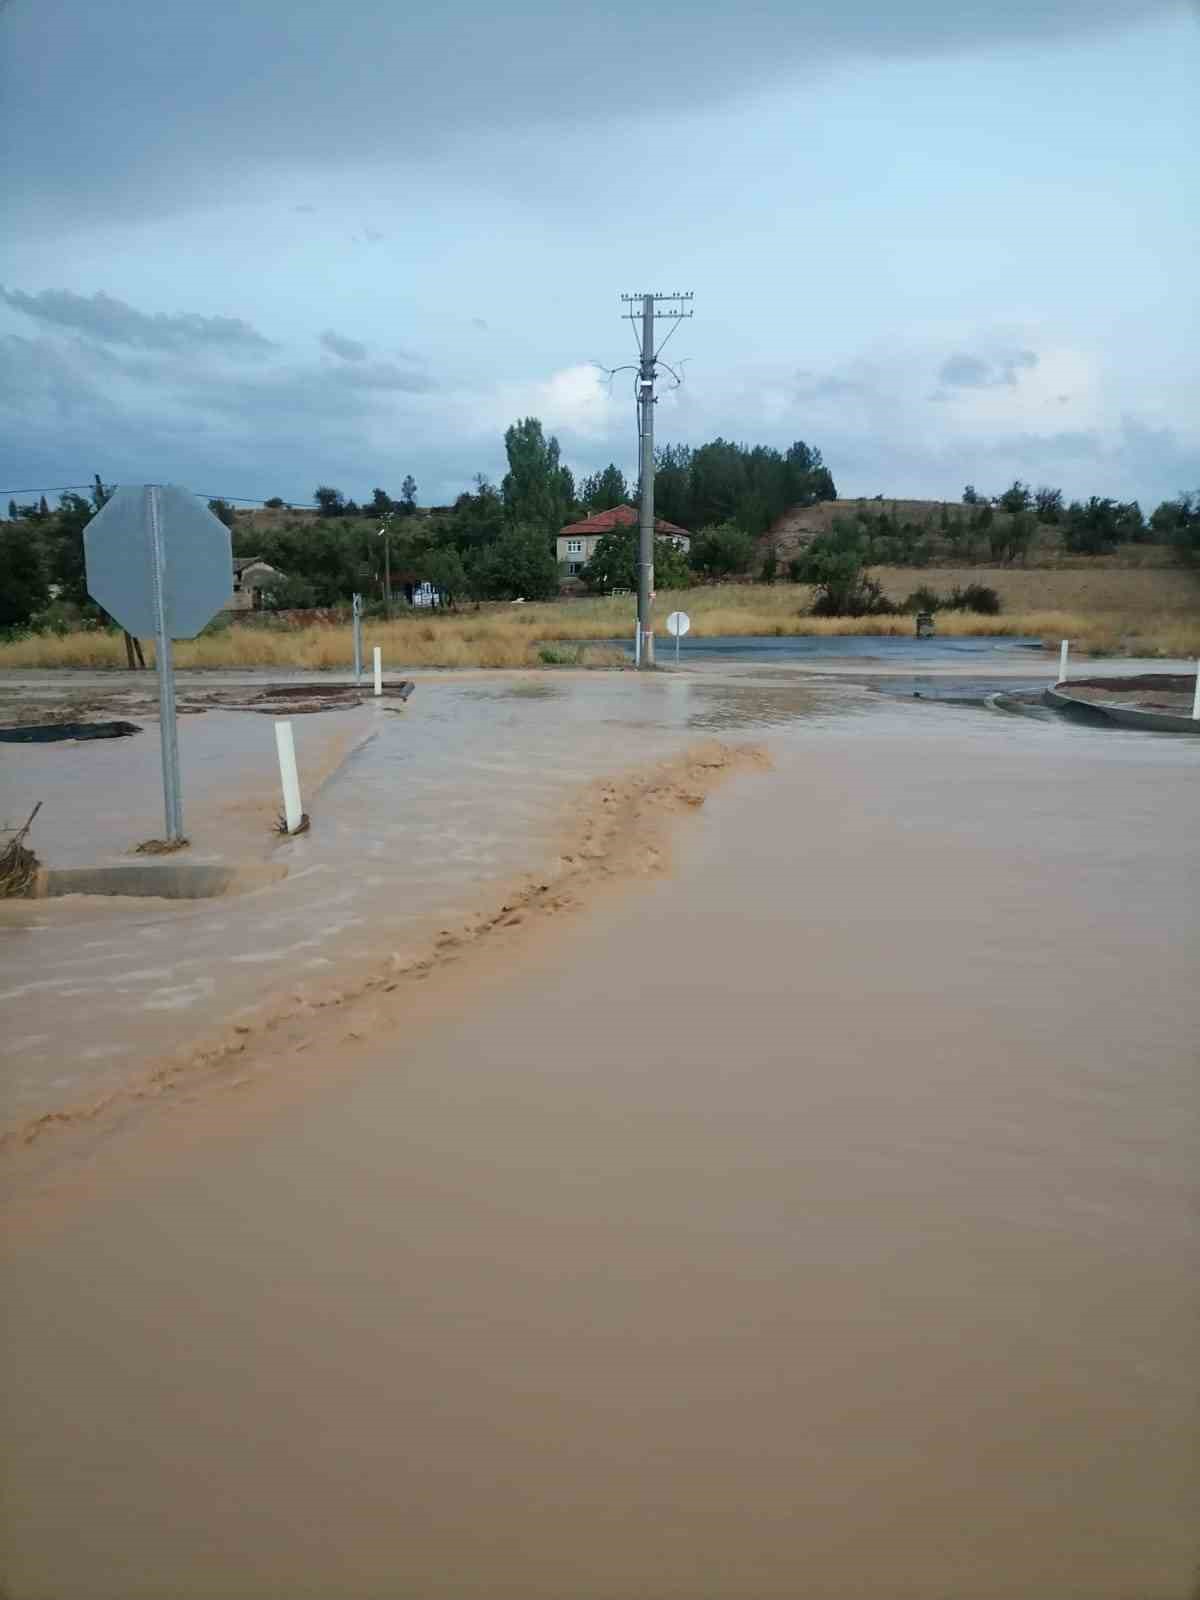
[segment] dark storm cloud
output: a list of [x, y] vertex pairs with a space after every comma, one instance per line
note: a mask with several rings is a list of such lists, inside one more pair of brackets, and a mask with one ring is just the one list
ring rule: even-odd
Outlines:
[[[426, 160], [456, 146], [500, 140], [508, 129], [610, 118], [616, 99], [646, 116], [754, 94], [856, 60], [909, 58], [1087, 33], [1181, 13], [1189, 0], [1008, 0], [1004, 6], [949, 0], [859, 0], [763, 0], [752, 16], [719, 0], [664, 0], [648, 9], [626, 0], [585, 0], [564, 10], [558, 0], [531, 0], [513, 9], [482, 0], [451, 0], [439, 7], [400, 7], [391, 0], [345, 0], [337, 6], [299, 7], [291, 0], [211, 0], [203, 7], [176, 0], [127, 0], [117, 7], [76, 0], [41, 0], [0, 14], [6, 82], [0, 95], [7, 172], [21, 174], [25, 206], [53, 209], [66, 199], [79, 213], [136, 216], [220, 201], [247, 171], [278, 174]], [[46, 116], [46, 106], [60, 104], [63, 83], [87, 84], [71, 115]]]
[[327, 350], [343, 360], [351, 362], [361, 362], [366, 360], [368, 352], [366, 345], [354, 339], [338, 334], [332, 330], [326, 330], [320, 336], [320, 343]]
[[208, 317], [192, 313], [148, 314], [100, 291], [89, 297], [62, 290], [44, 290], [35, 294], [0, 287], [0, 301], [45, 326], [77, 333], [106, 344], [149, 350], [178, 352], [208, 350], [227, 355], [260, 356], [274, 348], [271, 342], [240, 318], [220, 316]]
[[[358, 341], [346, 341], [357, 353], [352, 361], [295, 360], [236, 319], [205, 319], [186, 314], [160, 320], [109, 298], [49, 294], [16, 296], [17, 310], [52, 308], [63, 315], [36, 315], [37, 337], [10, 332], [0, 335], [0, 463], [11, 482], [44, 472], [48, 484], [83, 481], [94, 471], [139, 481], [174, 476], [207, 489], [207, 479], [219, 479], [215, 492], [254, 493], [264, 465], [269, 468], [269, 494], [298, 461], [329, 479], [338, 460], [364, 462], [371, 451], [366, 439], [377, 426], [391, 433], [399, 416], [423, 424], [428, 407], [414, 404], [437, 387], [413, 355], [396, 360], [371, 360]], [[206, 322], [239, 327], [262, 360], [247, 366], [241, 338], [205, 338]], [[297, 493], [289, 475], [287, 493]]]

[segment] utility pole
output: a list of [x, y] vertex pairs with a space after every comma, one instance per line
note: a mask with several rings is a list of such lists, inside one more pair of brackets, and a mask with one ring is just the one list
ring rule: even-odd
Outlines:
[[384, 584], [385, 608], [385, 615], [390, 621], [392, 596], [390, 576], [390, 513], [385, 513], [383, 518], [384, 526], [378, 531], [384, 540], [385, 568]]
[[635, 328], [640, 315], [641, 331], [636, 385], [639, 428], [639, 533], [638, 600], [639, 663], [642, 669], [654, 668], [653, 604], [654, 596], [654, 404], [654, 386], [661, 345], [655, 350], [655, 320], [667, 320], [674, 324], [693, 315], [690, 305], [693, 295], [689, 293], [646, 293], [620, 296], [630, 308], [626, 315]]

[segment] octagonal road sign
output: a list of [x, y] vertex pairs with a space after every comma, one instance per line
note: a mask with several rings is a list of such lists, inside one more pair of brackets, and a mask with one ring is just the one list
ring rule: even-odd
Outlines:
[[155, 584], [161, 584], [163, 630], [168, 639], [192, 639], [220, 611], [229, 608], [232, 596], [231, 533], [200, 499], [178, 485], [152, 486], [120, 486], [84, 529], [84, 541], [88, 593], [130, 634], [147, 638], [159, 632]]

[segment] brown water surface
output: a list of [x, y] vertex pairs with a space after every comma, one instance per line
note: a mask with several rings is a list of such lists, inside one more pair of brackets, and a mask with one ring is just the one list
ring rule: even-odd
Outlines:
[[1197, 1081], [1195, 758], [1164, 741], [1053, 729], [940, 707], [795, 726], [772, 739], [774, 772], [737, 778], [677, 829], [674, 874], [609, 892], [588, 908], [375, 1000], [364, 1038], [339, 1017], [284, 1076], [113, 1135], [64, 1173], [62, 1195], [22, 1210], [10, 1229], [4, 1351], [8, 1577], [12, 1597], [92, 1597], [708, 1597], [834, 1600], [1184, 1600], [1198, 1547]]

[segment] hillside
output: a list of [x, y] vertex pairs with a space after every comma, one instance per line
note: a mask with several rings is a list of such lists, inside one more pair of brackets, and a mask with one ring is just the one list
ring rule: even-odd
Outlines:
[[[992, 510], [990, 528], [972, 527], [973, 515], [981, 509], [955, 502], [916, 499], [862, 498], [820, 502], [816, 505], [795, 507], [784, 513], [758, 541], [758, 567], [773, 545], [781, 569], [817, 536], [831, 532], [836, 519], [859, 521], [879, 547], [873, 559], [906, 565], [994, 563], [999, 557], [999, 549], [1013, 522], [1013, 514]], [[1048, 567], [1162, 567], [1176, 565], [1178, 557], [1170, 547], [1156, 542], [1126, 542], [1100, 556], [1070, 554], [1063, 548], [1062, 525], [1037, 524], [1021, 565]]]

